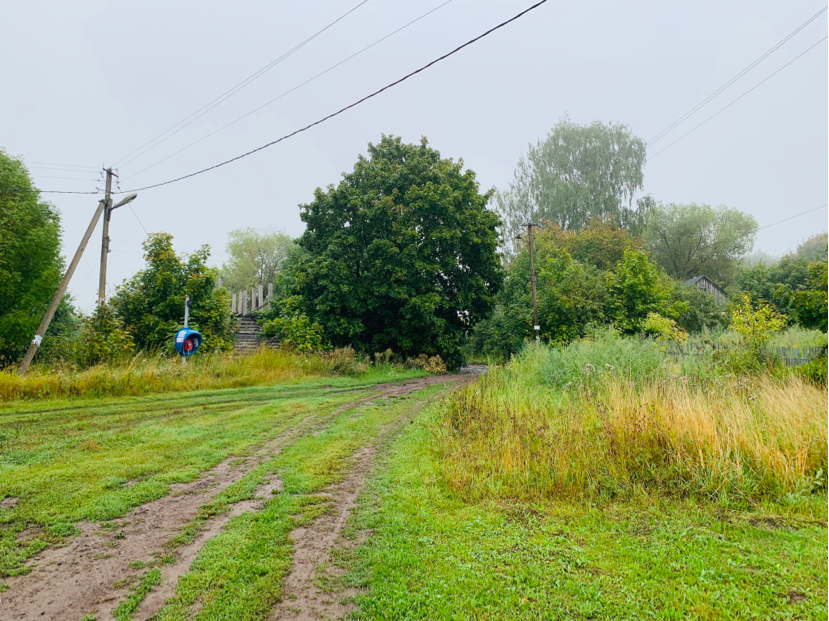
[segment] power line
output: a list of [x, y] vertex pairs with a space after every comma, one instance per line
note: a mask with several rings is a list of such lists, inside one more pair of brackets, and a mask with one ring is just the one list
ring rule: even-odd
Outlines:
[[55, 190], [25, 189], [20, 189], [4, 190], [0, 189], [0, 194], [13, 194], [36, 193], [68, 194], [75, 194], [92, 195], [99, 194], [101, 190], [89, 191], [77, 191]]
[[829, 206], [829, 203], [820, 206], [800, 213], [771, 224], [758, 228], [757, 231], [761, 230], [775, 226], [782, 223], [799, 217], [807, 214], [824, 208]]
[[826, 41], [828, 37], [824, 37], [805, 50], [750, 89], [726, 105], [697, 125], [659, 151], [647, 159], [651, 160], [659, 155], [706, 123], [737, 102], [783, 70], [810, 51], [822, 42]]
[[100, 169], [100, 167], [68, 164], [64, 164], [43, 162], [31, 162], [24, 162], [27, 168], [34, 168], [59, 167], [55, 169], [59, 170], [64, 168], [73, 169], [86, 169], [96, 171]]
[[130, 209], [141, 227], [144, 231], [146, 235], [150, 235], [149, 234], [147, 230], [144, 226], [143, 224], [138, 217], [132, 206], [132, 204], [129, 204]]
[[446, 0], [446, 1], [376, 41], [303, 82], [276, 97], [197, 140], [148, 166], [125, 178], [125, 180], [134, 177], [151, 168], [200, 143], [210, 137], [241, 121], [318, 78], [359, 55], [424, 18], [448, 4], [454, 0]]
[[516, 20], [547, 2], [547, 0], [541, 0], [507, 20], [491, 28], [483, 33], [421, 67], [398, 79], [345, 107], [301, 128], [252, 150], [209, 167], [163, 182], [146, 186], [139, 188], [122, 191], [118, 193], [137, 192], [164, 186], [208, 172], [249, 156], [263, 150], [323, 123], [355, 107], [418, 74]]
[[648, 144], [652, 144], [659, 140], [692, 115], [736, 82], [788, 41], [813, 21], [829, 9], [829, 7], [824, 7], [814, 15], [808, 19], [762, 55], [699, 103], [684, 114], [649, 141]]
[[[126, 160], [122, 165], [122, 167], [135, 160], [165, 141], [236, 93], [263, 75], [272, 68], [284, 60], [363, 5], [369, 0], [363, 0], [332, 22], [277, 58], [198, 110], [188, 116], [132, 152], [116, 161], [113, 165]], [[140, 151], [141, 152], [130, 159], [126, 159]], [[148, 149], [141, 151], [148, 145], [152, 145]]]

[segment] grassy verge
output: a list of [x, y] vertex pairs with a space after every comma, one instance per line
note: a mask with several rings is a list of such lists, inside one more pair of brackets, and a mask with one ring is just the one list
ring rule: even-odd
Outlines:
[[[384, 379], [400, 379], [401, 375], [374, 375], [367, 379], [338, 378], [288, 386], [263, 387], [135, 398], [39, 403], [18, 402], [0, 411], [0, 547], [0, 577], [26, 572], [25, 561], [47, 546], [75, 533], [75, 524], [83, 520], [98, 521], [118, 518], [134, 507], [168, 494], [171, 484], [188, 482], [231, 455], [242, 455], [308, 417], [324, 417], [339, 406], [359, 398], [362, 389]], [[28, 535], [17, 540], [22, 531], [28, 530]]]
[[434, 446], [434, 427], [442, 420], [443, 404], [407, 428], [392, 447], [378, 477], [370, 485], [354, 518], [354, 527], [371, 531], [374, 536], [353, 556], [345, 584], [369, 588], [366, 595], [359, 596], [355, 619], [455, 619], [826, 619], [827, 584], [826, 494], [812, 495], [797, 506], [764, 503], [748, 510], [724, 504], [640, 493], [628, 499], [598, 503], [557, 500], [526, 501], [485, 499], [469, 500], [447, 486], [443, 461]]
[[495, 370], [474, 384], [453, 394], [435, 428], [435, 444], [441, 451], [449, 484], [468, 498], [613, 498], [636, 495], [639, 491], [714, 499], [723, 496], [746, 502], [769, 499], [791, 502], [806, 501], [814, 493], [827, 491], [827, 391], [790, 374], [781, 377], [724, 375], [715, 379], [673, 374], [654, 343], [616, 340], [598, 344], [577, 344], [561, 350], [532, 346], [505, 368]]
[[317, 354], [305, 354], [279, 349], [262, 348], [255, 353], [242, 356], [222, 353], [216, 354], [196, 355], [183, 366], [178, 358], [137, 356], [126, 365], [101, 365], [81, 370], [70, 367], [61, 370], [45, 366], [33, 367], [25, 377], [19, 377], [13, 368], [0, 371], [0, 402], [25, 399], [131, 396], [162, 393], [245, 387], [267, 384], [296, 382], [315, 377], [358, 376], [372, 376], [405, 373], [401, 368], [390, 365], [369, 366], [356, 357], [352, 349], [343, 349]]
[[[289, 537], [290, 531], [308, 522], [329, 509], [330, 500], [318, 492], [342, 479], [350, 466], [354, 453], [361, 447], [371, 444], [384, 426], [393, 423], [404, 415], [418, 410], [441, 394], [441, 387], [433, 387], [408, 397], [341, 413], [321, 434], [304, 436], [282, 451], [278, 456], [249, 475], [250, 480], [239, 485], [252, 489], [266, 476], [278, 473], [283, 482], [283, 491], [266, 502], [262, 511], [244, 514], [231, 520], [219, 535], [208, 541], [192, 565], [190, 572], [179, 580], [176, 596], [157, 614], [158, 621], [217, 619], [266, 619], [281, 597], [283, 581], [290, 569], [293, 550]], [[186, 541], [190, 531], [188, 526], [182, 535]]]

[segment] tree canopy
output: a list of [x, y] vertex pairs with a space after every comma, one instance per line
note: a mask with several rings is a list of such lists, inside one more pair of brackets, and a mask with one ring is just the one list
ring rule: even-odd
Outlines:
[[291, 237], [283, 233], [274, 231], [259, 231], [251, 228], [232, 230], [228, 235], [227, 247], [228, 259], [221, 269], [224, 284], [231, 292], [250, 288], [259, 284], [265, 285], [274, 282], [276, 274], [287, 257], [294, 243]]
[[172, 350], [174, 333], [183, 325], [185, 297], [189, 296], [192, 302], [190, 313], [190, 327], [201, 332], [204, 340], [201, 349], [205, 351], [230, 349], [233, 341], [233, 325], [230, 309], [229, 295], [226, 289], [217, 289], [217, 271], [206, 264], [210, 254], [209, 246], [203, 246], [193, 254], [180, 256], [173, 251], [173, 236], [165, 233], [151, 234], [143, 245], [147, 267], [119, 286], [111, 304], [138, 349]]
[[520, 159], [509, 190], [496, 194], [497, 209], [504, 219], [505, 244], [511, 249], [513, 236], [524, 222], [547, 220], [565, 230], [580, 230], [592, 220], [612, 221], [620, 225], [636, 228], [641, 215], [633, 206], [633, 197], [643, 184], [643, 168], [646, 158], [646, 144], [623, 124], [594, 122], [588, 125], [579, 125], [565, 118], [554, 127], [545, 139], [530, 147], [526, 156]]
[[379, 144], [369, 144], [368, 157], [360, 156], [353, 169], [338, 185], [316, 190], [313, 202], [299, 207], [307, 229], [298, 243], [309, 253], [295, 282], [306, 303], [308, 317], [322, 325], [327, 338], [336, 346], [350, 345], [367, 352], [381, 352], [389, 348], [405, 356], [440, 355], [452, 369], [463, 363], [461, 346], [464, 334], [491, 311], [502, 277], [497, 251], [499, 216], [485, 208], [491, 193], [481, 193], [474, 172], [463, 169], [463, 162], [445, 159], [422, 138], [420, 144], [404, 144], [400, 138], [383, 136]]
[[723, 287], [731, 283], [740, 259], [752, 250], [757, 224], [753, 217], [736, 209], [723, 206], [715, 207], [693, 204], [659, 204], [650, 213], [644, 235], [646, 247], [659, 266], [676, 279], [684, 280], [701, 275], [707, 276]]
[[[0, 150], [0, 363], [14, 361], [24, 354], [62, 278], [64, 264], [61, 254], [61, 230], [59, 213], [53, 206], [42, 200], [23, 163]], [[66, 314], [68, 301], [64, 301], [58, 311], [56, 324], [48, 334], [53, 335], [60, 324], [60, 316]]]

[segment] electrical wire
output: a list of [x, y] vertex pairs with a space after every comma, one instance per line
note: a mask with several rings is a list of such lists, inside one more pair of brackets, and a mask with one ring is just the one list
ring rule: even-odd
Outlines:
[[[363, 0], [354, 7], [320, 30], [260, 69], [250, 76], [204, 106], [177, 123], [137, 149], [116, 161], [113, 166], [123, 161], [122, 168], [159, 145], [232, 96], [263, 75], [272, 68], [287, 58], [360, 7], [369, 1]], [[150, 147], [142, 151], [146, 146]]]
[[412, 77], [422, 72], [520, 18], [545, 3], [549, 0], [541, 0], [511, 18], [493, 27], [449, 52], [362, 98], [318, 120], [279, 138], [247, 152], [209, 167], [170, 180], [133, 189], [117, 192], [120, 193], [137, 192], [172, 184], [216, 169], [254, 154], [308, 130], [333, 118], [398, 85]]
[[795, 29], [779, 42], [720, 87], [656, 135], [655, 137], [648, 141], [648, 144], [652, 144], [660, 139], [736, 82], [773, 53], [808, 25], [829, 9], [829, 6], [823, 8]]
[[818, 41], [802, 52], [797, 56], [758, 83], [750, 89], [726, 105], [697, 125], [656, 153], [647, 159], [652, 160], [675, 144], [737, 102], [783, 70], [810, 51], [822, 42], [826, 41], [829, 36], [827, 36]]
[[360, 50], [301, 83], [267, 102], [197, 140], [129, 176], [125, 177], [125, 181], [136, 176], [153, 167], [189, 149], [216, 134], [239, 122], [313, 81], [389, 38], [452, 2], [453, 0], [446, 1]]
[[65, 169], [85, 169], [93, 171], [97, 171], [101, 167], [66, 164], [42, 162], [24, 162], [27, 168], [35, 168], [58, 167], [56, 170]]
[[144, 226], [140, 219], [138, 218], [137, 214], [134, 210], [132, 204], [129, 204], [130, 209], [141, 227], [144, 231], [146, 235], [150, 235], [149, 234], [147, 230]]
[[820, 206], [800, 213], [789, 217], [774, 223], [757, 228], [758, 231], [768, 228], [772, 227], [785, 222], [813, 212], [828, 207], [829, 203]]

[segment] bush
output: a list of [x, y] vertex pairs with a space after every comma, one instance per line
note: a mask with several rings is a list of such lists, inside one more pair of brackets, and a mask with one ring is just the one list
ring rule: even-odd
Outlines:
[[428, 357], [426, 354], [422, 354], [415, 359], [409, 358], [407, 361], [407, 367], [421, 369], [432, 374], [445, 374], [447, 371], [447, 366], [440, 356], [436, 356]]
[[312, 323], [305, 314], [286, 317], [278, 317], [265, 323], [262, 330], [262, 337], [279, 340], [280, 345], [302, 352], [319, 351], [324, 349], [323, 332], [322, 326], [317, 323]]
[[794, 373], [809, 382], [817, 386], [821, 386], [825, 388], [827, 385], [827, 356], [824, 355], [794, 369]]

